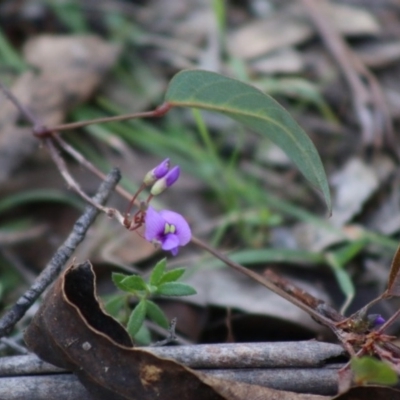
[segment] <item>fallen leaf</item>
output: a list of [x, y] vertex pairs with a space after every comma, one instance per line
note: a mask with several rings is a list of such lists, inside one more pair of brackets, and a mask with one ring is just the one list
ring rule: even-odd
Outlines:
[[332, 223], [337, 226], [341, 226], [350, 220], [361, 211], [364, 204], [376, 190], [379, 186], [379, 181], [378, 176], [374, 168], [357, 158], [353, 158], [339, 171], [332, 177], [331, 182], [334, 187], [335, 191], [332, 214]]
[[363, 386], [361, 387], [354, 387], [350, 389], [345, 393], [338, 395], [331, 400], [392, 400], [396, 400], [400, 399], [400, 391], [392, 388], [380, 386]]
[[[306, 17], [304, 8], [298, 4], [290, 4], [289, 6], [283, 7], [277, 12], [268, 14], [267, 18], [262, 19], [244, 26], [233, 33], [228, 39], [228, 43], [230, 51], [234, 56], [247, 59], [259, 57], [264, 54], [283, 47], [300, 44], [314, 36], [315, 31], [313, 26]], [[371, 35], [376, 35], [380, 30], [379, 25], [371, 13], [360, 7], [353, 7], [348, 5], [329, 2], [327, 12], [335, 28], [341, 33], [348, 36]]]
[[96, 400], [137, 400], [152, 400], [159, 397], [164, 400], [181, 399], [239, 400], [264, 398], [286, 400], [321, 400], [327, 397], [280, 391], [259, 386], [219, 379], [190, 369], [170, 359], [158, 357], [142, 348], [135, 348], [125, 328], [104, 312], [96, 296], [95, 276], [91, 264], [86, 262], [82, 264], [70, 266], [49, 291], [37, 313], [25, 333], [25, 340], [29, 348], [44, 360], [60, 367], [72, 370], [86, 388]]
[[388, 285], [387, 294], [390, 296], [400, 296], [400, 273], [399, 275], [400, 269], [400, 246], [396, 251], [396, 252], [392, 261], [389, 278], [388, 281]]

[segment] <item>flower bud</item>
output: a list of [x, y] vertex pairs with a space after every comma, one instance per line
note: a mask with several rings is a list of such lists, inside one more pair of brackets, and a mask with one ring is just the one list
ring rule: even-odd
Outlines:
[[164, 191], [175, 183], [179, 177], [180, 173], [180, 168], [179, 166], [175, 166], [164, 176], [160, 179], [155, 182], [151, 189], [150, 193], [154, 196], [161, 194]]
[[158, 180], [162, 178], [168, 173], [170, 165], [169, 158], [168, 158], [163, 161], [157, 166], [146, 174], [143, 180], [146, 186], [150, 186]]
[[367, 319], [371, 328], [374, 328], [384, 324], [386, 322], [384, 318], [379, 314], [369, 314], [367, 317]]

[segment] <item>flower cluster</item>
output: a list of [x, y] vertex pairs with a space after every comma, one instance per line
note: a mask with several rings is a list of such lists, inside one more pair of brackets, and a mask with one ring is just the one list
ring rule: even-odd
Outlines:
[[179, 177], [180, 173], [180, 169], [178, 165], [171, 169], [169, 159], [166, 159], [157, 166], [148, 172], [145, 176], [141, 187], [132, 199], [130, 203], [130, 208], [138, 195], [145, 187], [151, 186], [150, 194], [147, 200], [134, 215], [132, 220], [128, 220], [128, 212], [124, 223], [127, 228], [131, 230], [137, 230], [144, 222], [145, 226], [145, 239], [155, 244], [160, 246], [163, 250], [170, 251], [173, 255], [177, 255], [179, 247], [188, 244], [191, 238], [191, 230], [186, 220], [179, 214], [173, 211], [167, 210], [162, 210], [158, 212], [153, 208], [149, 204], [152, 198], [160, 194], [173, 185]]

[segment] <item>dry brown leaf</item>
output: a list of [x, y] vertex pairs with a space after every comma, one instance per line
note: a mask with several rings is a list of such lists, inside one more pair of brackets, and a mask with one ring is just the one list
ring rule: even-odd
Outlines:
[[399, 274], [400, 266], [400, 246], [396, 251], [396, 252], [392, 261], [389, 278], [388, 281], [388, 287], [387, 291], [388, 295], [393, 296], [400, 296], [400, 272]]
[[354, 387], [349, 390], [345, 393], [341, 394], [334, 398], [334, 400], [400, 400], [400, 391], [389, 387], [377, 386], [364, 386], [362, 387]]
[[[251, 58], [258, 57], [269, 52], [283, 47], [300, 44], [309, 39], [314, 35], [314, 28], [306, 16], [304, 8], [295, 3], [283, 8], [278, 12], [271, 14], [266, 18], [249, 24], [241, 28], [232, 34], [228, 42], [229, 48], [233, 55], [242, 58]], [[330, 2], [328, 11], [330, 19], [337, 30], [344, 35], [373, 35], [379, 33], [379, 25], [373, 16], [364, 9]]]
[[[115, 62], [119, 51], [115, 45], [110, 44], [95, 36], [64, 36], [44, 35], [32, 39], [27, 42], [24, 49], [25, 61], [39, 71], [28, 71], [21, 75], [11, 89], [14, 95], [46, 125], [51, 126], [62, 122], [67, 112], [87, 99], [101, 82], [105, 74]], [[22, 127], [18, 125], [19, 114], [14, 105], [4, 98], [0, 98], [0, 182], [4, 182], [16, 167], [38, 147], [39, 141], [32, 135], [30, 127]]]
[[[237, 272], [227, 268], [217, 268], [206, 271], [200, 270], [196, 272], [192, 272], [185, 278], [185, 282], [196, 288], [197, 294], [189, 297], [184, 301], [202, 306], [208, 305], [224, 307], [241, 310], [252, 314], [256, 314], [270, 317], [289, 322], [314, 332], [323, 332], [323, 327], [317, 323], [303, 311], [283, 298], [262, 286], [253, 280]], [[311, 285], [302, 281], [301, 286], [310, 293], [328, 302], [329, 301], [326, 295]]]
[[91, 264], [87, 262], [79, 265], [72, 265], [56, 282], [48, 293], [44, 301], [25, 334], [25, 340], [29, 348], [43, 359], [59, 367], [71, 369], [77, 376], [94, 398], [98, 400], [147, 399], [161, 398], [165, 400], [175, 399], [188, 400], [205, 399], [216, 400], [225, 399], [232, 400], [257, 399], [304, 400], [321, 400], [327, 397], [315, 395], [308, 395], [279, 391], [255, 385], [246, 384], [219, 379], [190, 369], [173, 360], [158, 357], [144, 349], [134, 348], [128, 334], [122, 326], [111, 317], [103, 312], [95, 294], [95, 277]]

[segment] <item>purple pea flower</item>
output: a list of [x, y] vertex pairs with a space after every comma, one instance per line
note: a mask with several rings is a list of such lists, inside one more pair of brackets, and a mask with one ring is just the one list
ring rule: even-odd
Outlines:
[[367, 317], [367, 319], [371, 328], [375, 328], [379, 326], [384, 324], [387, 321], [379, 314], [369, 314]]
[[161, 194], [161, 193], [176, 182], [179, 177], [180, 173], [180, 168], [179, 166], [175, 166], [164, 176], [160, 179], [155, 182], [150, 191], [150, 193], [154, 196]]
[[151, 207], [148, 207], [145, 218], [145, 238], [149, 241], [161, 245], [162, 250], [170, 251], [175, 256], [178, 252], [178, 247], [186, 245], [191, 240], [191, 231], [189, 226], [185, 219], [179, 214], [173, 211], [165, 210], [158, 212]]
[[167, 174], [169, 170], [170, 164], [169, 158], [167, 158], [154, 168], [145, 175], [143, 182], [144, 182], [146, 186], [152, 185], [154, 183], [158, 180], [162, 178]]

